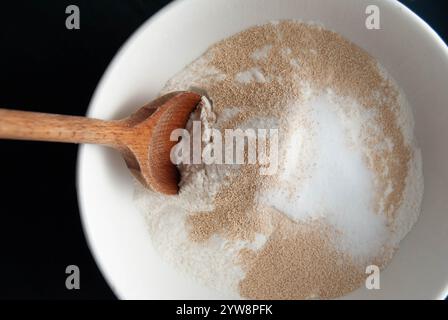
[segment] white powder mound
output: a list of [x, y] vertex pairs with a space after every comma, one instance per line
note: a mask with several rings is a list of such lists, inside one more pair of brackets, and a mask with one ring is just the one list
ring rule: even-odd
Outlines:
[[[423, 193], [422, 156], [414, 141], [412, 112], [403, 94], [399, 92], [398, 101], [397, 120], [405, 144], [412, 150], [402, 199], [393, 219], [388, 219], [384, 213], [385, 202], [380, 199], [378, 207], [374, 202], [392, 192], [392, 187], [384, 191], [377, 191], [378, 180], [381, 176], [365, 164], [370, 152], [363, 135], [367, 126], [376, 135], [375, 114], [363, 108], [353, 99], [339, 96], [330, 89], [323, 92], [315, 92], [308, 83], [301, 83], [301, 99], [293, 100], [283, 106], [288, 115], [285, 127], [280, 128], [280, 158], [278, 174], [269, 187], [259, 192], [256, 198], [259, 205], [273, 208], [299, 223], [323, 219], [339, 233], [332, 243], [338, 250], [363, 263], [381, 256], [389, 258], [418, 218]], [[232, 170], [237, 170], [238, 166], [202, 163], [178, 166], [181, 174], [180, 193], [176, 196], [166, 196], [149, 191], [140, 186], [136, 186], [136, 201], [147, 219], [150, 233], [154, 246], [162, 257], [176, 266], [178, 270], [213, 288], [239, 296], [238, 285], [245, 276], [245, 272], [237, 261], [240, 249], [262, 249], [270, 235], [259, 234], [254, 241], [228, 240], [216, 234], [203, 242], [191, 241], [187, 217], [192, 213], [198, 214], [211, 212], [214, 208], [214, 200]], [[228, 76], [210, 65], [212, 54], [208, 51], [169, 81], [161, 93], [182, 90], [193, 90], [206, 93], [205, 83], [228, 80]], [[211, 143], [211, 137], [207, 133], [207, 129], [220, 128], [240, 113], [242, 106], [230, 105], [218, 113], [213, 107], [213, 97], [204, 98], [199, 108], [192, 114], [186, 130], [192, 131], [192, 121], [201, 120], [202, 145], [206, 146]], [[237, 85], [263, 85], [272, 79], [258, 67], [242, 70], [230, 79]], [[243, 122], [240, 128], [279, 128], [279, 119], [264, 117], [253, 117]], [[255, 65], [269, 56], [273, 46], [267, 45], [254, 49], [251, 56]], [[289, 62], [299, 69], [300, 62], [290, 56], [292, 50], [286, 46], [283, 51]], [[384, 139], [374, 147], [379, 149], [392, 150], [393, 146], [391, 141]], [[393, 81], [384, 69], [378, 65], [384, 78]]]
[[261, 70], [257, 68], [251, 68], [251, 69], [241, 72], [236, 75], [236, 81], [243, 84], [247, 84], [252, 82], [253, 81], [261, 83], [265, 83], [267, 81]]
[[[369, 257], [374, 252], [379, 252], [387, 236], [386, 218], [375, 213], [371, 205], [373, 191], [373, 174], [364, 164], [362, 151], [359, 147], [360, 141], [360, 125], [364, 122], [356, 116], [346, 119], [341, 111], [348, 105], [340, 106], [330, 94], [324, 94], [305, 102], [309, 110], [306, 115], [310, 120], [311, 126], [306, 128], [306, 133], [301, 130], [296, 131], [286, 149], [287, 153], [285, 167], [280, 181], [266, 194], [260, 195], [260, 201], [266, 205], [271, 206], [288, 215], [295, 220], [301, 221], [309, 219], [316, 220], [323, 218], [344, 234], [339, 243], [342, 250], [348, 251], [357, 256]], [[305, 172], [300, 172], [304, 161], [311, 165], [307, 167]], [[304, 180], [298, 188], [297, 180], [301, 178]], [[282, 189], [287, 192], [277, 192]], [[359, 105], [353, 107], [360, 109]]]

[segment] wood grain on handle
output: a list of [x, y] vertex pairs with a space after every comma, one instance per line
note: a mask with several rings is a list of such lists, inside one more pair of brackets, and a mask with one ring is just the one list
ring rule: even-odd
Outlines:
[[0, 139], [38, 140], [42, 141], [99, 144], [110, 146], [118, 150], [121, 154], [132, 174], [145, 186], [157, 192], [173, 195], [177, 193], [179, 188], [179, 176], [177, 169], [170, 157], [172, 147], [178, 141], [171, 141], [170, 137], [173, 130], [185, 127], [191, 113], [197, 106], [202, 98], [199, 94], [192, 92], [171, 92], [152, 101], [122, 120], [114, 121], [104, 121], [90, 118], [0, 109]]
[[0, 109], [0, 139], [36, 140], [41, 141], [102, 144], [116, 147], [120, 145], [123, 134], [124, 125], [122, 121], [105, 121], [82, 117], [20, 111], [4, 109]]

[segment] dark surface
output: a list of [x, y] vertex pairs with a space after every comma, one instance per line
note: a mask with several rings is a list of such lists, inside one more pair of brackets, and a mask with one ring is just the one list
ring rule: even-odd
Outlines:
[[[81, 225], [77, 203], [75, 179], [77, 146], [71, 145], [30, 142], [0, 141], [0, 200], [0, 213], [2, 217], [0, 228], [0, 299], [110, 299], [115, 298], [98, 269], [87, 246]], [[139, 25], [169, 1], [163, 0], [98, 0], [72, 1], [58, 0], [50, 1], [36, 0], [26, 2], [12, 1], [0, 4], [0, 106], [27, 110], [78, 115], [84, 115], [95, 87], [108, 64], [120, 46]], [[430, 24], [446, 41], [448, 37], [447, 12], [443, 10], [443, 1], [414, 0], [402, 1]], [[65, 286], [65, 267], [71, 264], [79, 265], [81, 272], [81, 290], [67, 290]], [[78, 5], [81, 12], [81, 29], [74, 31], [65, 29], [65, 8], [70, 4]]]

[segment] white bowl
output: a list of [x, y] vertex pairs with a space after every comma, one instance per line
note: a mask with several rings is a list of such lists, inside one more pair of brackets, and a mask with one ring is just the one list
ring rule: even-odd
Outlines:
[[[115, 119], [128, 114], [156, 96], [166, 81], [206, 50], [208, 46], [221, 39], [253, 25], [280, 19], [296, 19], [321, 22], [328, 28], [336, 31], [365, 49], [385, 66], [404, 91], [414, 110], [417, 138], [422, 149], [425, 181], [425, 192], [422, 212], [418, 222], [403, 242], [392, 262], [381, 274], [381, 290], [358, 289], [346, 298], [387, 299], [393, 298], [412, 299], [442, 299], [447, 295], [448, 283], [448, 104], [448, 49], [435, 32], [422, 20], [398, 2], [382, 0], [281, 0], [183, 0], [172, 3], [150, 19], [128, 40], [110, 65], [95, 93], [88, 112], [88, 116], [106, 119]], [[80, 149], [78, 168], [78, 191], [82, 220], [89, 244], [97, 263], [110, 286], [120, 299], [208, 299], [233, 298], [203, 287], [179, 274], [159, 258], [153, 249], [144, 219], [133, 203], [133, 181], [119, 155], [113, 151], [93, 146], [84, 146]], [[365, 26], [365, 7], [374, 3], [380, 8], [381, 30], [368, 30]]]

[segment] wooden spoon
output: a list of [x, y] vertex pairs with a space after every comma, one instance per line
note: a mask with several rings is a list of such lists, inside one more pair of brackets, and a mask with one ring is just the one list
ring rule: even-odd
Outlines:
[[201, 100], [201, 96], [192, 92], [174, 92], [163, 96], [147, 104], [125, 119], [112, 121], [106, 121], [83, 117], [48, 114], [0, 109], [0, 139], [11, 139], [79, 143], [100, 144], [115, 148], [120, 151], [128, 167], [135, 177], [144, 185], [157, 192], [168, 194], [176, 194], [178, 190], [179, 173], [176, 167], [170, 160], [170, 151], [177, 141], [170, 141], [170, 135], [173, 130], [179, 128], [184, 128], [191, 113]]

